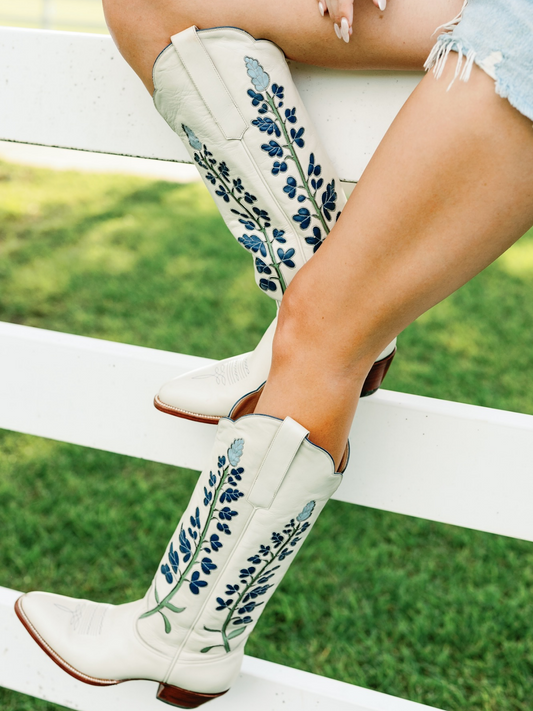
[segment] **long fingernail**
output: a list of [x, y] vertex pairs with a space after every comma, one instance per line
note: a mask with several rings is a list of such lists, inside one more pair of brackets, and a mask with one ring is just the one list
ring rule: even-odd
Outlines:
[[321, 16], [324, 17], [325, 13], [324, 6], [322, 2], [319, 2], [318, 5], [318, 9]]
[[341, 36], [345, 43], [349, 43], [349, 26], [348, 21], [346, 17], [341, 18]]
[[340, 29], [337, 23], [334, 23], [334, 30], [336, 35], [338, 39], [341, 39], [342, 37]]
[[383, 11], [386, 9], [387, 4], [387, 0], [378, 0], [378, 5], [380, 10]]

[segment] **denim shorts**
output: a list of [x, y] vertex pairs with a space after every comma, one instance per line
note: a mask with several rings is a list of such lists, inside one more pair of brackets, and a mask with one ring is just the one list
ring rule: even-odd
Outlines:
[[495, 80], [495, 90], [521, 113], [533, 121], [533, 0], [466, 0], [458, 16], [438, 29], [441, 33], [425, 64], [426, 69], [432, 68], [437, 78], [441, 75], [451, 51], [458, 53], [454, 80], [468, 81], [474, 62]]

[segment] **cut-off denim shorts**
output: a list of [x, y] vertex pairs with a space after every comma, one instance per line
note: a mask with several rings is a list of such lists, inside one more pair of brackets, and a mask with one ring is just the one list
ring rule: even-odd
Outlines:
[[458, 54], [454, 80], [468, 81], [474, 63], [495, 80], [495, 90], [521, 113], [533, 121], [533, 0], [466, 0], [458, 16], [436, 31], [442, 31], [425, 64], [426, 69], [432, 69], [438, 79], [452, 51]]

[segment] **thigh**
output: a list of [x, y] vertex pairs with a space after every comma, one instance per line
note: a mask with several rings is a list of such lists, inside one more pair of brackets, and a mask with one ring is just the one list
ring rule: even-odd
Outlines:
[[248, 31], [255, 37], [269, 39], [279, 45], [290, 59], [320, 66], [349, 69], [420, 69], [436, 39], [431, 36], [438, 26], [451, 20], [461, 10], [462, 0], [390, 0], [386, 12], [379, 11], [370, 0], [354, 0], [354, 33], [348, 45], [336, 38], [330, 17], [319, 16], [316, 0], [271, 0], [267, 3], [256, 0], [184, 0], [104, 0], [104, 9], [110, 30], [121, 53], [139, 75], [149, 91], [153, 90], [151, 75], [152, 64], [159, 53], [169, 42], [170, 36], [193, 25], [202, 28], [225, 25], [239, 27]]

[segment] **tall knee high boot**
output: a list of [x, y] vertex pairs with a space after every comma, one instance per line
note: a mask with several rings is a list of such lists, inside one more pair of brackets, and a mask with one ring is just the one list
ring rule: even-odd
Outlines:
[[17, 615], [33, 638], [50, 657], [69, 674], [89, 684], [105, 686], [138, 679], [159, 681], [158, 699], [182, 708], [194, 708], [226, 692], [239, 672], [245, 644], [260, 615], [310, 531], [324, 505], [337, 488], [342, 478], [328, 453], [307, 440], [307, 431], [292, 419], [281, 420], [263, 415], [246, 415], [237, 420], [221, 419], [210, 461], [199, 478], [190, 501], [166, 549], [150, 588], [143, 599], [117, 606], [41, 592], [26, 593], [16, 602]]
[[[279, 302], [296, 272], [318, 249], [335, 223], [346, 201], [337, 175], [321, 143], [297, 91], [282, 51], [270, 41], [255, 39], [242, 30], [226, 27], [201, 30], [192, 27], [170, 38], [172, 42], [159, 56], [154, 66], [154, 104], [170, 126], [182, 139], [232, 234], [253, 258], [256, 281], [264, 292]], [[163, 385], [155, 400], [156, 407], [165, 412], [197, 421], [217, 423], [245, 393], [257, 390], [266, 380], [270, 367], [275, 321], [254, 351], [183, 375]], [[395, 340], [380, 354], [363, 387], [363, 396], [374, 392], [381, 384], [395, 352]]]

